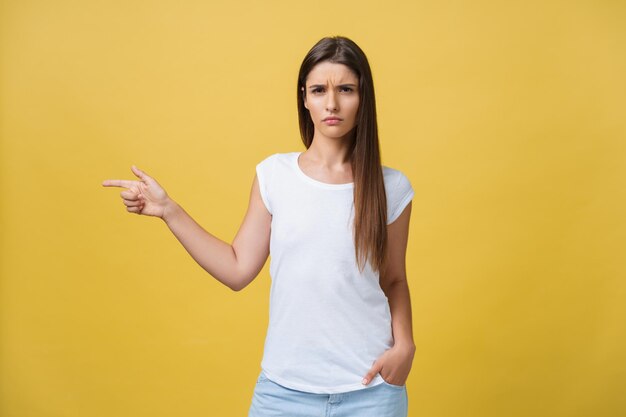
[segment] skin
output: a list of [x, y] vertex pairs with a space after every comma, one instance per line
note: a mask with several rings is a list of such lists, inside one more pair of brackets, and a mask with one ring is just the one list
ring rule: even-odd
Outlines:
[[[353, 182], [352, 173], [348, 152], [351, 143], [354, 139], [354, 130], [359, 103], [358, 78], [346, 65], [325, 61], [316, 65], [309, 73], [305, 82], [304, 106], [308, 110], [314, 125], [314, 134], [311, 146], [300, 155], [298, 162], [302, 170], [311, 177], [320, 181], [333, 184]], [[342, 119], [337, 125], [326, 124], [323, 119], [330, 116], [338, 117]]]
[[[269, 251], [271, 216], [261, 199], [256, 172], [252, 184], [247, 212], [232, 243], [225, 242], [203, 229], [179, 204], [175, 202], [154, 178], [134, 165], [130, 168], [138, 180], [104, 180], [102, 186], [124, 188], [120, 195], [128, 212], [161, 218], [197, 263], [216, 279], [235, 291], [240, 291], [256, 278], [267, 260]], [[329, 183], [346, 183], [353, 182], [351, 168], [346, 153], [353, 138], [359, 100], [358, 79], [345, 65], [323, 62], [314, 67], [307, 77], [304, 101], [313, 121], [315, 129], [313, 142], [309, 149], [301, 154], [298, 162], [302, 170], [312, 178]], [[410, 202], [399, 218], [387, 227], [389, 251], [389, 265], [380, 275], [380, 286], [388, 298], [391, 312], [394, 345], [378, 358], [364, 377], [363, 383], [367, 385], [378, 372], [386, 382], [395, 385], [404, 385], [411, 369], [415, 348], [412, 332], [410, 296], [406, 276], [405, 262], [411, 207]], [[337, 116], [344, 120], [332, 127], [321, 120], [328, 116]], [[347, 88], [346, 84], [355, 84]]]

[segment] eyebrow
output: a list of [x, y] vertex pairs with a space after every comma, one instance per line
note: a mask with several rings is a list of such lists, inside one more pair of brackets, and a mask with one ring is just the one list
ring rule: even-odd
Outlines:
[[[356, 84], [348, 83], [349, 84], [343, 84], [337, 86], [339, 87], [355, 87], [356, 89]], [[309, 89], [311, 89], [319, 87], [326, 87], [326, 85], [320, 84], [314, 84], [309, 87]]]

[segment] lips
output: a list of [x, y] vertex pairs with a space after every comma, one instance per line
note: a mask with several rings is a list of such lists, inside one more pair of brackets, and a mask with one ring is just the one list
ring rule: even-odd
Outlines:
[[325, 121], [329, 121], [333, 120], [339, 121], [343, 120], [337, 117], [328, 117], [322, 120]]

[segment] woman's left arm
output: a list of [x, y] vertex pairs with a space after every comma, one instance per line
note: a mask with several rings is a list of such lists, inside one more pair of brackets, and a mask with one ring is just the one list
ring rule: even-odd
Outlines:
[[404, 385], [410, 372], [416, 347], [413, 339], [412, 328], [412, 316], [410, 296], [406, 274], [406, 255], [411, 209], [412, 203], [410, 202], [399, 217], [387, 227], [389, 260], [387, 267], [380, 275], [380, 285], [388, 299], [392, 321], [392, 331], [395, 344], [378, 358], [364, 378], [363, 382], [366, 386], [379, 372], [385, 381], [394, 385]]

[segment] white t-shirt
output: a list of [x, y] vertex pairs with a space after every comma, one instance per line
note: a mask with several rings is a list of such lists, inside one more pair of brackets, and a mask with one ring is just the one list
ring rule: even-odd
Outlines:
[[[379, 286], [379, 276], [367, 262], [362, 275], [358, 269], [355, 256], [352, 229], [354, 215], [353, 194], [353, 183], [331, 184], [318, 181], [305, 174], [298, 165], [297, 159], [301, 152], [275, 153], [259, 163], [256, 168], [262, 200], [272, 215], [270, 245], [270, 273], [271, 279], [269, 321], [261, 367], [269, 379], [288, 388], [313, 393], [339, 393], [372, 387], [384, 381], [378, 373], [367, 386], [360, 383], [377, 358], [393, 345], [390, 310], [387, 297]], [[388, 225], [396, 220], [414, 196], [414, 192], [408, 179], [401, 171], [382, 166], [388, 206]]]

